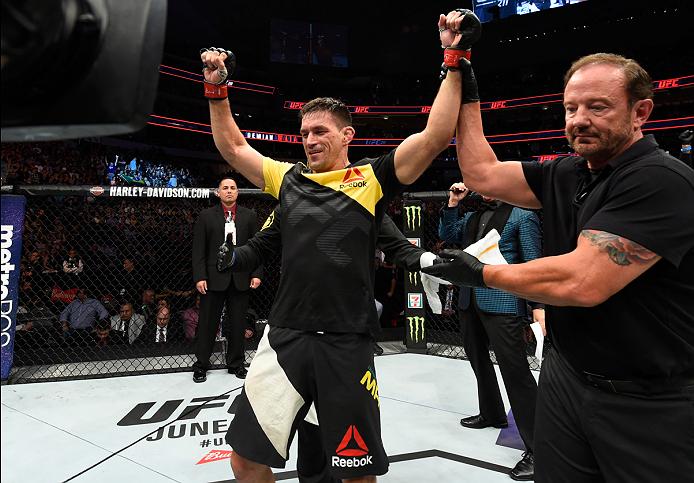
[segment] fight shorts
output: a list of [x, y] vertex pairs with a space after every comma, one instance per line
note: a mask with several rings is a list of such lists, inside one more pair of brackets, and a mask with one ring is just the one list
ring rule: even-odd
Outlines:
[[365, 334], [309, 332], [267, 325], [250, 368], [232, 421], [225, 439], [237, 454], [249, 460], [277, 468], [284, 468], [292, 440], [299, 424], [306, 416], [311, 404], [315, 404], [322, 441], [322, 449], [327, 458], [332, 476], [343, 479], [386, 474], [388, 467], [388, 461], [381, 438], [379, 400], [371, 337]]

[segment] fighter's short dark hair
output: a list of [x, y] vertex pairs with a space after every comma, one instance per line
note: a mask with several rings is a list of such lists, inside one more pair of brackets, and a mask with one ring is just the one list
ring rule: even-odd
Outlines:
[[329, 97], [319, 97], [321, 98], [316, 98], [304, 104], [299, 112], [299, 119], [301, 119], [308, 114], [316, 112], [328, 112], [332, 114], [336, 120], [339, 127], [352, 126], [352, 117], [348, 107], [340, 100]]

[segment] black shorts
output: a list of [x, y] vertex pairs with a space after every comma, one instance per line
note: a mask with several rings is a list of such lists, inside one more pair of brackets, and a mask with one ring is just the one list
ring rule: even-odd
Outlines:
[[378, 387], [374, 366], [371, 337], [364, 334], [312, 333], [268, 325], [249, 370], [235, 414], [225, 439], [239, 455], [252, 461], [277, 468], [284, 468], [292, 440], [299, 424], [305, 417], [313, 401], [315, 405], [322, 439], [322, 448], [334, 477], [347, 478], [386, 474], [388, 467], [388, 460], [381, 439]]

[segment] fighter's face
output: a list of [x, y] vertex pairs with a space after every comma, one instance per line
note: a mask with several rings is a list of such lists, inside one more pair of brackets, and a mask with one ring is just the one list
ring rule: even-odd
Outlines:
[[300, 131], [309, 169], [315, 172], [325, 172], [343, 168], [340, 162], [347, 159], [346, 152], [348, 144], [352, 138], [354, 131], [351, 126], [339, 127], [333, 115], [328, 112], [314, 112], [303, 116]]
[[633, 143], [640, 136], [638, 110], [639, 100], [634, 106], [630, 106], [626, 89], [624, 75], [619, 67], [605, 64], [592, 64], [579, 69], [571, 78], [567, 84], [564, 94], [565, 120], [565, 134], [574, 151], [594, 164], [603, 164], [618, 155]]

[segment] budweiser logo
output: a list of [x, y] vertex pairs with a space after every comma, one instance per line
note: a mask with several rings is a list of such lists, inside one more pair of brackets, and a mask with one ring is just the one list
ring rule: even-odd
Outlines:
[[198, 465], [218, 461], [230, 458], [232, 451], [228, 450], [212, 450], [199, 461], [195, 464]]

